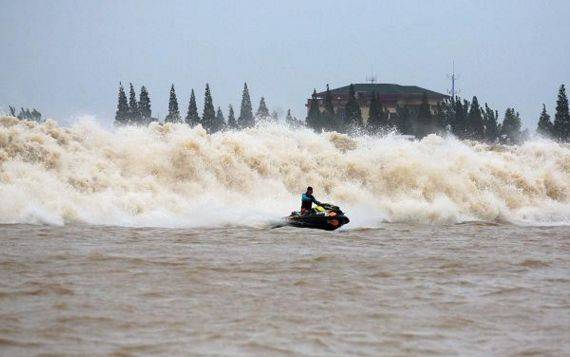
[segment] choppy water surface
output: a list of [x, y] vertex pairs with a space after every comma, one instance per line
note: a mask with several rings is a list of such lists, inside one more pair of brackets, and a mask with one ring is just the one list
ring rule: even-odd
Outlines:
[[55, 226], [0, 225], [0, 352], [4, 355], [30, 355], [42, 352], [78, 354], [244, 354], [368, 355], [389, 354], [515, 354], [562, 355], [570, 353], [570, 229], [566, 227], [528, 227], [468, 223], [444, 226], [387, 224], [378, 229], [325, 232], [282, 228], [278, 229], [242, 228], [193, 229], [119, 228], [77, 225]]

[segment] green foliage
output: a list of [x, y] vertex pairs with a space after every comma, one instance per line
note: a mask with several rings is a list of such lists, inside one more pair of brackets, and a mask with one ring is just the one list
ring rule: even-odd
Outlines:
[[259, 119], [266, 119], [271, 116], [270, 115], [269, 111], [265, 102], [265, 101], [264, 97], [261, 97], [258, 109], [256, 113], [256, 117]]
[[500, 126], [498, 122], [498, 112], [495, 110], [494, 112], [485, 102], [485, 108], [483, 114], [483, 118], [485, 129], [485, 140], [490, 143], [494, 143], [498, 140], [500, 130]]
[[466, 136], [471, 139], [483, 141], [485, 137], [485, 127], [482, 113], [476, 96], [474, 96], [471, 103], [468, 115], [467, 130]]
[[218, 126], [216, 122], [216, 115], [211, 94], [210, 89], [208, 84], [206, 84], [205, 94], [204, 101], [204, 107], [202, 116], [202, 120], [201, 122], [204, 129], [210, 133], [214, 132], [218, 130]]
[[379, 133], [383, 129], [388, 129], [388, 113], [384, 109], [378, 97], [373, 90], [369, 105], [369, 112], [367, 124], [367, 130], [371, 133]]
[[133, 86], [132, 83], [129, 83], [130, 88], [129, 93], [128, 114], [128, 120], [129, 124], [136, 124], [140, 123], [140, 115], [135, 91]]
[[570, 116], [569, 112], [568, 99], [566, 95], [565, 86], [561, 85], [560, 90], [559, 88], [557, 103], [555, 117], [553, 127], [553, 132], [554, 136], [560, 140], [564, 141], [568, 141], [570, 138]]
[[546, 109], [545, 104], [543, 104], [543, 108], [538, 122], [537, 129], [537, 133], [543, 136], [549, 137], [554, 134], [553, 133], [553, 124], [551, 121], [550, 115], [547, 113]]
[[238, 118], [238, 127], [243, 128], [253, 127], [255, 124], [255, 120], [253, 115], [251, 101], [248, 88], [246, 83], [244, 83], [244, 89], [243, 89], [241, 105], [240, 110], [240, 115]]
[[232, 105], [229, 105], [228, 112], [229, 110], [227, 126], [230, 129], [237, 129], [238, 127], [237, 121], [236, 121], [234, 112], [233, 107]]
[[34, 108], [30, 111], [30, 109], [28, 108], [20, 108], [20, 111], [17, 115], [15, 108], [11, 106], [9, 106], [10, 115], [17, 118], [21, 120], [27, 120], [34, 121], [40, 123], [44, 121], [42, 118], [42, 114]]
[[314, 90], [309, 105], [308, 116], [307, 114], [306, 122], [307, 126], [318, 132], [322, 131], [324, 127], [323, 126], [322, 116], [319, 107], [319, 99], [318, 101], [316, 90]]
[[363, 127], [363, 122], [361, 113], [361, 109], [356, 96], [353, 83], [349, 88], [349, 94], [347, 103], [345, 107], [345, 116], [344, 120], [345, 120], [344, 124], [347, 129], [354, 128]]
[[417, 110], [408, 106], [399, 106], [399, 104], [396, 108], [396, 112], [394, 116], [393, 123], [394, 127], [398, 130], [399, 133], [406, 135], [415, 135], [414, 124], [417, 118]]
[[436, 127], [428, 100], [427, 94], [424, 92], [422, 95], [422, 100], [420, 105], [417, 111], [417, 117], [412, 126], [413, 130], [413, 135], [419, 138], [425, 137], [425, 136], [437, 131]]
[[195, 95], [193, 88], [191, 91], [191, 95], [189, 101], [188, 107], [187, 114], [185, 118], [186, 123], [192, 127], [197, 126], [200, 122], [200, 118], [198, 112]]
[[323, 130], [334, 131], [342, 132], [343, 127], [342, 123], [334, 109], [332, 93], [331, 92], [328, 84], [327, 83], [323, 104], [323, 110], [320, 114], [319, 122], [318, 126], [321, 126]]
[[151, 115], [152, 114], [151, 109], [151, 103], [150, 99], [149, 94], [145, 86], [143, 85], [140, 90], [138, 107], [141, 119], [141, 123], [148, 123], [154, 120]]
[[521, 120], [518, 112], [515, 112], [514, 108], [507, 108], [503, 121], [501, 128], [500, 137], [501, 142], [507, 144], [517, 144], [521, 143], [523, 138], [521, 131]]
[[175, 90], [173, 85], [172, 84], [170, 91], [168, 110], [168, 114], [165, 118], [165, 122], [177, 123], [181, 122], [181, 119], [178, 106], [178, 103]]
[[118, 94], [118, 100], [117, 109], [115, 117], [115, 125], [124, 125], [128, 123], [129, 113], [129, 107], [127, 99], [122, 83], [120, 83]]
[[225, 119], [222, 111], [220, 107], [218, 107], [213, 127], [211, 131], [213, 133], [224, 129], [226, 125]]

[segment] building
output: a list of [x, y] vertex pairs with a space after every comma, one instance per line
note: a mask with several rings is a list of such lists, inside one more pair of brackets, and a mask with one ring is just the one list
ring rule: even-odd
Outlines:
[[[356, 98], [360, 105], [362, 114], [362, 118], [366, 121], [368, 117], [368, 112], [370, 100], [373, 92], [377, 95], [383, 107], [387, 109], [389, 113], [395, 113], [397, 106], [402, 106], [416, 107], [420, 105], [425, 92], [430, 106], [434, 107], [439, 103], [449, 99], [449, 96], [433, 91], [416, 86], [411, 86], [383, 83], [361, 83], [359, 84], [353, 84]], [[349, 91], [350, 85], [345, 86], [330, 90], [332, 97], [332, 101], [335, 112], [342, 115], [349, 96]], [[324, 100], [326, 91], [317, 93], [314, 99], [318, 100], [320, 110], [324, 111]], [[307, 100], [307, 108], [309, 108], [312, 97]]]

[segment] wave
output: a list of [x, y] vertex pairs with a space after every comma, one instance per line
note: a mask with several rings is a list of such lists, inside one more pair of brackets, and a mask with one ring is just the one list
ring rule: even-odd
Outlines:
[[570, 225], [570, 146], [544, 140], [531, 141], [521, 146], [488, 145], [431, 135], [420, 141], [413, 141], [396, 135], [351, 137], [336, 133], [317, 134], [307, 129], [293, 129], [277, 124], [267, 124], [241, 131], [228, 131], [209, 135], [201, 127], [191, 128], [182, 124], [153, 124], [147, 127], [123, 127], [108, 131], [89, 121], [63, 128], [51, 120], [41, 124], [4, 117], [0, 119], [0, 223], [41, 223], [59, 225], [70, 223], [128, 226], [184, 227], [232, 225], [259, 225], [284, 216], [299, 207], [300, 195], [308, 185], [314, 186], [317, 199], [339, 204], [351, 218], [351, 227], [376, 227], [383, 222], [445, 224], [469, 221], [492, 221], [534, 225]]

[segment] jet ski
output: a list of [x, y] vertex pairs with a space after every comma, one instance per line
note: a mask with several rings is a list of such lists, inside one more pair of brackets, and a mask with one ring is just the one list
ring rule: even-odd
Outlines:
[[288, 225], [296, 227], [305, 228], [321, 229], [325, 230], [332, 231], [350, 222], [349, 218], [345, 216], [341, 209], [337, 206], [326, 203], [322, 203], [314, 208], [307, 214], [302, 215], [299, 211], [292, 212], [287, 218]]

